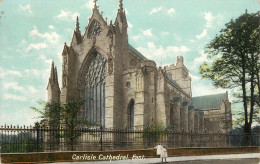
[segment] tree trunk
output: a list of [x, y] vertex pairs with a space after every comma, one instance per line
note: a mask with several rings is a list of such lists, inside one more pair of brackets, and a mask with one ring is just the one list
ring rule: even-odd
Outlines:
[[260, 79], [259, 75], [260, 73], [258, 71], [260, 70], [257, 69], [256, 75], [257, 79], [258, 93], [258, 99], [257, 103], [258, 101], [258, 106], [260, 106]]
[[246, 97], [246, 76], [245, 78], [246, 74], [246, 71], [245, 68], [246, 70], [245, 66], [246, 68], [245, 64], [246, 60], [245, 62], [245, 56], [246, 55], [242, 54], [242, 80], [241, 78], [242, 83], [243, 99], [244, 115], [245, 118], [244, 133], [249, 133], [250, 129], [248, 122], [247, 104]]
[[[255, 59], [253, 54], [251, 58], [252, 60], [251, 74], [250, 72], [251, 77], [250, 81], [251, 85], [250, 87], [251, 95], [250, 110], [249, 125], [251, 127], [253, 118], [253, 114], [255, 102], [255, 98], [254, 94], [255, 86], [254, 79], [255, 81], [255, 75], [259, 73], [255, 71], [257, 71], [257, 64], [255, 64]], [[250, 134], [251, 132], [251, 128], [250, 129]]]
[[251, 94], [250, 109], [249, 123], [250, 129], [250, 134], [251, 132], [251, 128], [253, 116], [254, 104], [255, 104], [254, 89], [255, 88], [254, 81], [254, 73], [252, 69], [251, 76], [251, 82], [250, 80], [251, 86], [250, 88]]

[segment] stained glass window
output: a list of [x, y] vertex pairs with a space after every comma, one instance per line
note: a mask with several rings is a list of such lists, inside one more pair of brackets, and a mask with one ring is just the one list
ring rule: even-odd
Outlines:
[[93, 20], [90, 26], [88, 32], [88, 36], [87, 34], [88, 38], [92, 38], [94, 36], [98, 36], [99, 35], [101, 31], [100, 24], [97, 20]]
[[93, 59], [91, 61], [89, 65], [88, 70], [85, 81], [85, 99], [87, 100], [85, 106], [85, 116], [90, 122], [99, 124], [104, 126], [105, 114], [105, 86], [106, 68], [107, 70], [106, 64], [106, 60], [103, 56], [98, 53], [97, 53]]

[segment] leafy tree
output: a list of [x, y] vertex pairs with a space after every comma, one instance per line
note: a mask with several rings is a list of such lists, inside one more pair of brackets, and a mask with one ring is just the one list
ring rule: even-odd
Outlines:
[[40, 101], [37, 103], [44, 107], [41, 109], [33, 107], [31, 108], [42, 115], [39, 117], [42, 119], [40, 123], [41, 127], [47, 126], [53, 129], [53, 128], [59, 130], [57, 129], [63, 128], [64, 130], [62, 136], [61, 136], [54, 134], [56, 139], [58, 136], [58, 138], [62, 137], [66, 139], [70, 142], [72, 151], [73, 147], [74, 139], [79, 136], [84, 132], [76, 129], [78, 128], [93, 125], [94, 125], [94, 123], [90, 123], [87, 119], [80, 117], [79, 116], [81, 110], [86, 100], [71, 100], [73, 101], [69, 101], [66, 103], [62, 104], [52, 101], [49, 103], [47, 103], [43, 101]]
[[[244, 117], [244, 111], [242, 110], [234, 110], [233, 112], [233, 116], [236, 118], [233, 120], [234, 127], [243, 127], [244, 125], [245, 118]], [[254, 123], [260, 124], [260, 120], [259, 117], [260, 111], [258, 110], [254, 110], [253, 115], [253, 119], [252, 117]], [[249, 113], [249, 110], [248, 111]]]
[[76, 129], [78, 127], [83, 126], [87, 126], [94, 125], [87, 120], [87, 119], [79, 117], [79, 115], [81, 108], [84, 104], [86, 100], [80, 100], [78, 101], [72, 100], [62, 106], [63, 110], [62, 111], [62, 124], [66, 129], [66, 131], [64, 133], [64, 137], [68, 139], [71, 145], [71, 150], [73, 150], [73, 147], [74, 139], [79, 136], [84, 132]]
[[211, 65], [205, 62], [200, 66], [200, 73], [203, 78], [212, 79], [214, 87], [229, 88], [241, 88], [242, 92], [241, 97], [237, 96], [242, 99], [244, 114], [244, 132], [250, 135], [254, 112], [257, 104], [259, 107], [259, 96], [260, 98], [259, 89], [259, 73], [260, 63], [259, 58], [260, 48], [259, 50], [260, 45], [259, 34], [260, 34], [259, 19], [259, 12], [251, 14], [246, 12], [234, 21], [234, 19], [227, 23], [225, 28], [220, 31], [220, 34], [215, 37], [206, 47], [206, 53], [208, 53], [208, 57], [214, 59], [213, 63]]
[[154, 123], [148, 126], [144, 126], [146, 127], [143, 129], [143, 138], [145, 142], [146, 142], [148, 147], [152, 146], [157, 143], [160, 139], [162, 131], [166, 130], [165, 129], [165, 128], [162, 123]]
[[39, 118], [41, 118], [40, 124], [43, 128], [44, 127], [48, 125], [51, 128], [58, 128], [60, 127], [61, 119], [62, 121], [61, 113], [63, 109], [60, 104], [54, 101], [48, 102], [46, 102], [42, 100], [41, 100], [37, 102], [41, 107], [42, 108], [31, 107], [33, 110], [40, 114]]

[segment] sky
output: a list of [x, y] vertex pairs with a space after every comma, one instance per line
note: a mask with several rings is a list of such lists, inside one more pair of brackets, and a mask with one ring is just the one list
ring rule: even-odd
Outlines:
[[[42, 100], [46, 100], [47, 96], [46, 88], [50, 73], [51, 63], [53, 60], [57, 67], [59, 78], [61, 78], [61, 56], [62, 51], [65, 41], [69, 44], [72, 38], [72, 33], [75, 27], [76, 16], [79, 16], [80, 29], [83, 34], [88, 23], [88, 18], [92, 15], [93, 0], [46, 0], [42, 1], [38, 0], [0, 0], [0, 114], [0, 126], [5, 124], [22, 125], [33, 125], [37, 120], [38, 114], [31, 109], [31, 107], [37, 107], [37, 101]], [[249, 13], [257, 12], [259, 9], [259, 1], [255, 0], [155, 0], [123, 0], [123, 6], [126, 11], [128, 23], [128, 33], [129, 43], [142, 53], [146, 57], [156, 62], [158, 67], [176, 63], [176, 57], [182, 55], [184, 58], [184, 63], [189, 70], [192, 81], [192, 92], [193, 96], [198, 96], [225, 92], [227, 89], [214, 88], [210, 80], [201, 79], [200, 74], [198, 74], [199, 66], [205, 61], [211, 63], [211, 61], [204, 52], [205, 47], [231, 19], [235, 19], [244, 13], [247, 8]], [[118, 7], [118, 0], [98, 0], [99, 9], [108, 20], [114, 22]], [[228, 90], [230, 99], [232, 100], [232, 94], [236, 90]]]

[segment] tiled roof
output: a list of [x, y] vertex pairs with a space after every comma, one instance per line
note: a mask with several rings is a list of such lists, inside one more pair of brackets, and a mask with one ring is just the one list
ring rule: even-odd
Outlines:
[[137, 50], [132, 46], [129, 44], [128, 45], [129, 50], [130, 50], [135, 54], [141, 58], [144, 59], [148, 59], [144, 56]]
[[210, 95], [195, 97], [192, 98], [192, 105], [193, 105], [195, 109], [203, 110], [204, 109], [216, 109], [220, 108], [222, 101], [225, 100], [226, 96], [226, 93], [222, 93], [220, 94]]

